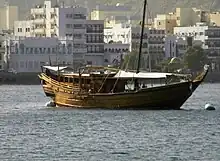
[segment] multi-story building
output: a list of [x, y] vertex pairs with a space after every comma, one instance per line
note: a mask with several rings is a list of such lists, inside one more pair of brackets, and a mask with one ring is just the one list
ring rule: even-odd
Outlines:
[[176, 16], [176, 20], [177, 26], [191, 26], [195, 25], [195, 24], [200, 22], [207, 23], [209, 22], [209, 11], [201, 10], [202, 9], [190, 8], [176, 8], [175, 14]]
[[[188, 48], [190, 44], [188, 44], [186, 39], [180, 38], [176, 37], [178, 36], [173, 35], [171, 36], [166, 36], [165, 45], [165, 57], [168, 58], [178, 57], [182, 58], [187, 51]], [[192, 45], [201, 46], [202, 44], [203, 43], [199, 40], [193, 40], [192, 38]]]
[[[164, 48], [165, 34], [165, 30], [159, 29], [150, 28], [145, 28], [144, 32], [143, 41], [142, 52], [145, 54], [150, 55], [151, 62], [152, 66], [156, 64], [164, 58]], [[104, 34], [104, 40], [107, 44], [108, 43], [112, 41], [115, 42], [119, 42], [123, 43], [130, 44], [130, 51], [134, 50], [138, 51], [139, 49], [140, 39], [140, 35], [141, 27], [139, 26], [134, 27], [130, 26], [129, 25], [125, 26], [119, 24], [112, 28], [105, 29]]]
[[87, 51], [85, 55], [85, 60], [91, 64], [98, 65], [102, 65], [104, 61], [104, 25], [103, 20], [88, 20], [86, 26], [86, 43]]
[[174, 29], [174, 33], [178, 38], [182, 38], [184, 39], [188, 36], [193, 37], [194, 40], [199, 40], [203, 42], [203, 46], [201, 46], [205, 49], [207, 49], [207, 46], [205, 44], [205, 40], [209, 38], [205, 35], [205, 31], [211, 29], [209, 28], [213, 28], [214, 27], [206, 26], [206, 24], [202, 23], [197, 23], [197, 24], [193, 26], [183, 27], [175, 27]]
[[165, 53], [165, 58], [169, 58], [176, 57], [178, 56], [177, 47], [177, 36], [169, 35], [170, 36], [166, 36], [165, 39], [165, 45], [164, 43], [165, 47], [164, 45]]
[[124, 44], [128, 44], [131, 43], [131, 29], [130, 25], [120, 24], [116, 24], [114, 27], [110, 28], [105, 28], [104, 31], [104, 41], [105, 43], [109, 43], [111, 41], [116, 42], [120, 42]]
[[16, 6], [11, 6], [7, 5], [1, 8], [0, 9], [0, 29], [3, 30], [13, 30], [14, 26], [14, 22], [18, 20], [18, 7]]
[[26, 38], [30, 37], [29, 41], [34, 41], [28, 43], [37, 43], [39, 48], [48, 48], [48, 45], [46, 42], [44, 47], [43, 44], [37, 42], [37, 38], [49, 41], [48, 43], [51, 43], [55, 40], [52, 38], [57, 38], [61, 44], [66, 45], [68, 49], [69, 54], [74, 55], [74, 61], [78, 61], [74, 63], [76, 63], [81, 60], [81, 63], [87, 63], [91, 64], [102, 65], [104, 61], [104, 43], [103, 39], [104, 31], [104, 20], [87, 20], [86, 17], [87, 10], [82, 7], [75, 7], [55, 6], [51, 6], [51, 1], [45, 1], [44, 5], [40, 5], [35, 8], [31, 9], [31, 13], [32, 19], [27, 21], [19, 21], [15, 22], [15, 31], [16, 42], [18, 38], [26, 40]]
[[176, 37], [178, 36], [172, 35], [168, 35], [170, 36], [166, 36], [165, 45], [165, 57], [167, 58], [171, 58], [176, 57], [183, 58], [184, 54], [188, 51], [186, 50], [191, 46], [189, 45], [196, 46], [202, 46], [203, 42], [199, 40], [195, 40], [191, 39], [192, 41], [191, 43], [190, 40], [186, 41], [188, 40], [181, 38]]
[[199, 25], [197, 22], [197, 25], [189, 27], [175, 27], [174, 30], [174, 34], [178, 36], [178, 37], [182, 37], [184, 39], [187, 37], [185, 36], [189, 36], [193, 37], [194, 40], [199, 40], [202, 42], [202, 46], [205, 51], [210, 59], [214, 62], [216, 66], [220, 66], [220, 27], [214, 26], [207, 26], [203, 24], [200, 23]]
[[[90, 13], [90, 16], [91, 20], [104, 20], [104, 26], [107, 27], [112, 27], [116, 24], [118, 23], [122, 23], [130, 21], [132, 19], [134, 19], [134, 17], [131, 18], [131, 17], [127, 15], [132, 15], [132, 7], [130, 6], [126, 6], [118, 4], [114, 6], [112, 5], [97, 5], [95, 9]], [[140, 18], [139, 19], [140, 21]]]
[[209, 18], [210, 16], [210, 25], [220, 26], [220, 13], [218, 12], [214, 12], [210, 13]]
[[157, 29], [164, 29], [166, 34], [173, 34], [173, 28], [177, 26], [176, 19], [176, 15], [174, 13], [171, 13], [167, 14], [158, 14], [156, 18], [154, 20], [154, 27]]
[[129, 53], [130, 44], [125, 44], [112, 42], [112, 43], [105, 44], [104, 47], [104, 65], [118, 65], [120, 64], [123, 57], [125, 55]]
[[154, 20], [154, 27], [158, 29], [165, 29], [167, 35], [168, 34], [172, 34], [173, 32], [173, 28], [178, 26], [180, 27], [184, 27], [196, 25], [196, 23], [204, 23], [209, 24], [210, 22], [211, 17], [212, 17], [213, 21], [215, 22], [218, 16], [216, 17], [215, 15], [211, 16], [211, 15], [208, 11], [200, 10], [202, 9], [190, 8], [176, 8], [175, 12], [167, 14], [158, 14]]
[[58, 37], [71, 36], [71, 34], [75, 33], [84, 32], [85, 34], [86, 22], [86, 15], [87, 11], [86, 8], [80, 7], [72, 7], [58, 6], [60, 5], [53, 6], [51, 5], [51, 1], [45, 1], [43, 5], [37, 5], [36, 8], [32, 8], [31, 11], [30, 20], [24, 21], [15, 21], [14, 26], [14, 32], [15, 36], [37, 37]]
[[[9, 68], [13, 68], [18, 72], [40, 72], [41, 66], [50, 62], [54, 65], [61, 64], [78, 67], [76, 66], [84, 63], [98, 65], [104, 65], [104, 46], [103, 37], [99, 37], [99, 32], [96, 37], [93, 35], [87, 37], [88, 43], [80, 44], [76, 44], [79, 40], [66, 37], [58, 37], [60, 38], [52, 37], [46, 37], [48, 38], [42, 37], [15, 37], [10, 39], [10, 43]], [[96, 41], [89, 41], [89, 37], [95, 37]]]

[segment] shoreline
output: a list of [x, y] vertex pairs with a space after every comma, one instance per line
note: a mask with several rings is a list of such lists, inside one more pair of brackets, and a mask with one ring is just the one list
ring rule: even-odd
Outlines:
[[[11, 74], [12, 73], [7, 74], [5, 73], [0, 75], [1, 79], [1, 80], [0, 84], [3, 85], [41, 85], [40, 80], [37, 75], [41, 73], [25, 73]], [[203, 83], [220, 83], [220, 72], [209, 72]]]

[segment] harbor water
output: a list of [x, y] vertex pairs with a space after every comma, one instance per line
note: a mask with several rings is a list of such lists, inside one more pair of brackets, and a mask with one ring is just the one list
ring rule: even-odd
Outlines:
[[[32, 160], [41, 161], [41, 160], [48, 161], [74, 161], [100, 161], [108, 160], [111, 161], [131, 161], [136, 160], [157, 161], [161, 160], [166, 161], [220, 161], [220, 84], [202, 84], [183, 106], [183, 110], [175, 111], [153, 111], [147, 110], [141, 111], [123, 110], [119, 111], [109, 110], [85, 110], [62, 108], [49, 108], [44, 105], [50, 100], [44, 96], [42, 86], [14, 86], [2, 85], [0, 91], [0, 161], [28, 161]], [[215, 106], [216, 111], [206, 111], [204, 108], [206, 103], [210, 103]]]

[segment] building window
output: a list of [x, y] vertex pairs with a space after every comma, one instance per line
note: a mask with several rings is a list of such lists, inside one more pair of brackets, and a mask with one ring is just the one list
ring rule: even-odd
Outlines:
[[74, 14], [73, 17], [73, 19], [86, 19], [86, 16], [82, 14]]
[[18, 32], [22, 32], [22, 28], [18, 28]]
[[74, 28], [77, 29], [83, 29], [84, 27], [84, 25], [82, 24], [74, 24]]
[[72, 24], [66, 24], [66, 28], [72, 28]]
[[56, 54], [56, 52], [55, 48], [52, 48], [52, 53], [55, 54]]
[[33, 48], [30, 48], [30, 52], [28, 53], [33, 54]]
[[27, 55], [29, 52], [29, 48], [26, 48], [25, 50]]
[[71, 54], [72, 50], [72, 45], [70, 44], [68, 44], [67, 49], [68, 54]]
[[29, 69], [32, 69], [33, 67], [33, 62], [31, 61], [29, 61], [28, 66]]
[[38, 68], [39, 64], [38, 61], [35, 61], [34, 64], [34, 68]]
[[19, 46], [20, 50], [20, 53], [24, 54], [25, 48], [24, 44], [21, 43]]
[[161, 25], [161, 22], [158, 22], [158, 25]]
[[30, 32], [30, 28], [26, 28], [26, 32]]
[[42, 53], [43, 53], [43, 52], [42, 48], [39, 48], [39, 52]]
[[20, 68], [24, 68], [24, 61], [21, 61], [20, 64]]

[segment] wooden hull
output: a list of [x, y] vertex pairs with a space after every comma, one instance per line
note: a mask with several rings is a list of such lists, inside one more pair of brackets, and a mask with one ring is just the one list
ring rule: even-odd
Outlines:
[[206, 76], [209, 70], [205, 70], [192, 81], [180, 82], [178, 83], [165, 85], [156, 87], [152, 87], [141, 89], [135, 91], [116, 93], [97, 93], [95, 94], [86, 92], [78, 91], [73, 91], [72, 87], [66, 86], [61, 85], [56, 82], [52, 83], [51, 84], [52, 80], [46, 82], [50, 85], [48, 88], [43, 88], [48, 91], [53, 90], [54, 95], [53, 98], [56, 105], [60, 106], [76, 108], [89, 109], [132, 109], [162, 109], [174, 109], [178, 110], [192, 94], [196, 89], [202, 82]]
[[[76, 96], [62, 92], [55, 92], [55, 103], [59, 106], [71, 107], [76, 108], [94, 108], [117, 109], [179, 109], [184, 103], [192, 94], [194, 90], [199, 86], [190, 84], [193, 82], [186, 82], [158, 87], [154, 87], [146, 89], [141, 90], [137, 92], [122, 93], [114, 94], [92, 94], [85, 96], [81, 95], [76, 95]], [[200, 84], [200, 82], [194, 82], [194, 84]], [[196, 88], [192, 89], [193, 85]]]
[[67, 86], [71, 86], [74, 84], [70, 83], [67, 83], [59, 82], [55, 79], [53, 79], [48, 76], [44, 74], [40, 74], [42, 75], [39, 75], [39, 78], [42, 80], [41, 83], [42, 84], [45, 95], [48, 97], [54, 98], [55, 96], [55, 94], [53, 88], [56, 87], [61, 86], [59, 85], [65, 86], [63, 85]]
[[44, 92], [47, 97], [49, 97], [54, 98], [55, 96], [55, 94], [52, 88], [49, 84], [44, 84], [43, 87]]

